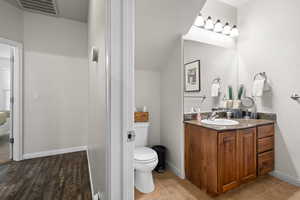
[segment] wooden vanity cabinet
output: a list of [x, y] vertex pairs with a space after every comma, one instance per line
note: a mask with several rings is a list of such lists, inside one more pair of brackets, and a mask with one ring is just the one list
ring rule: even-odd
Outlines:
[[249, 129], [239, 130], [237, 131], [238, 139], [238, 147], [239, 159], [238, 157], [239, 165], [239, 181], [242, 182], [246, 182], [250, 180], [255, 179], [257, 175], [257, 154], [256, 156], [257, 150], [257, 140], [256, 136], [257, 136], [256, 132], [256, 128], [253, 128]]
[[[270, 149], [270, 138], [262, 140], [268, 142], [262, 142], [257, 138], [262, 135], [261, 139], [268, 137], [273, 137], [270, 132], [272, 125], [268, 125], [269, 127], [259, 127], [228, 131], [218, 131], [190, 124], [185, 124], [185, 168], [186, 178], [201, 189], [210, 194], [216, 194], [225, 192], [234, 188], [245, 182], [255, 179], [259, 175], [272, 171], [274, 163], [273, 148]], [[266, 147], [262, 147], [269, 150], [259, 154], [258, 147], [262, 143], [266, 143]], [[263, 129], [265, 133], [261, 133]]]
[[218, 180], [219, 185], [218, 192], [225, 192], [234, 188], [240, 185], [240, 183], [246, 182], [256, 177], [256, 129], [252, 128], [251, 129], [247, 129], [235, 131], [230, 131], [222, 132], [218, 134]]
[[185, 125], [185, 132], [188, 134], [185, 134], [185, 174], [186, 178], [199, 188], [208, 192], [209, 193], [217, 193], [217, 178], [216, 174], [217, 168], [217, 134], [215, 131], [196, 126], [190, 125]]
[[224, 192], [236, 187], [239, 185], [238, 179], [239, 175], [239, 169], [238, 171], [239, 164], [238, 139], [237, 135], [235, 131], [227, 131], [229, 132], [225, 132], [219, 133], [218, 138], [218, 188], [218, 192]]

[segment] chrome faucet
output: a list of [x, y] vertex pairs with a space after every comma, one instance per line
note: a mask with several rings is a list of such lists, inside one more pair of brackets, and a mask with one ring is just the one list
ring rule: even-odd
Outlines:
[[215, 111], [211, 111], [213, 112], [209, 115], [208, 119], [214, 121], [218, 116], [217, 112]]

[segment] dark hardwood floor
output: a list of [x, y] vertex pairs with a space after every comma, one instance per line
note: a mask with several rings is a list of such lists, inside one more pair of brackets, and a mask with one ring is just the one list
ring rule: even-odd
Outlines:
[[11, 162], [0, 165], [0, 199], [3, 200], [92, 200], [91, 194], [89, 176], [87, 157], [86, 152], [75, 152], [77, 153], [72, 153], [28, 160], [17, 162]]
[[10, 161], [9, 154], [10, 156], [10, 151], [9, 147], [10, 149], [9, 142], [9, 135], [4, 135], [0, 136], [0, 165], [2, 164]]

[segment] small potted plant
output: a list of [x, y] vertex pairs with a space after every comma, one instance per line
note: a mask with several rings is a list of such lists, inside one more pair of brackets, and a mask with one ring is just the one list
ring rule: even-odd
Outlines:
[[243, 84], [242, 86], [241, 84], [238, 90], [238, 94], [237, 101], [236, 99], [233, 103], [233, 109], [240, 109], [241, 105], [241, 99], [243, 94], [244, 88]]
[[232, 86], [228, 86], [228, 93], [227, 108], [229, 109], [233, 107], [233, 90]]

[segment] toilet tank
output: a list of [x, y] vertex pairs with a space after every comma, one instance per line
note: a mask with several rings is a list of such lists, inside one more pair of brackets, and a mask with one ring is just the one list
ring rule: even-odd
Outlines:
[[136, 135], [135, 140], [135, 147], [143, 147], [147, 146], [148, 142], [149, 129], [150, 123], [148, 122], [138, 122], [134, 124], [135, 132]]

